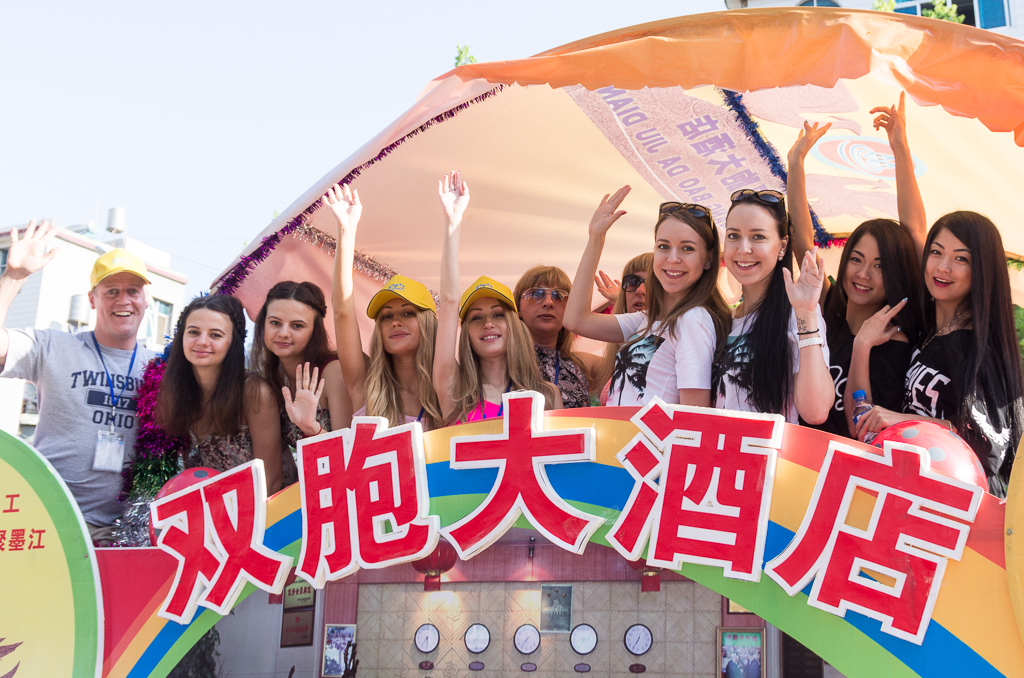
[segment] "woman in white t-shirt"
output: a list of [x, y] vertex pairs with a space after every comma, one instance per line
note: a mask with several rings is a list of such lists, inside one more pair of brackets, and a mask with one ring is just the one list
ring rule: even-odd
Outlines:
[[615, 358], [607, 405], [638, 406], [657, 396], [666, 402], [706, 407], [712, 405], [711, 372], [717, 347], [723, 342], [730, 323], [729, 311], [717, 286], [719, 252], [718, 232], [709, 209], [701, 205], [673, 202], [662, 203], [654, 230], [653, 262], [646, 276], [647, 311], [612, 315], [591, 313], [593, 283], [608, 229], [626, 212], [618, 209], [631, 187], [625, 186], [610, 197], [605, 196], [590, 222], [588, 243], [577, 271], [574, 287], [577, 291], [568, 300], [563, 322], [566, 327], [582, 336], [601, 341], [624, 343]]
[[816, 248], [805, 253], [799, 279], [794, 284], [792, 272], [793, 261], [789, 219], [783, 195], [777, 191], [742, 189], [733, 194], [726, 224], [724, 257], [727, 268], [742, 286], [742, 299], [735, 312], [731, 331], [715, 371], [717, 406], [725, 409], [781, 414], [791, 423], [797, 423], [797, 415], [810, 424], [820, 424], [826, 419], [833, 403], [834, 389], [828, 365], [828, 351], [824, 341], [825, 327], [818, 304], [824, 274], [823, 261]]

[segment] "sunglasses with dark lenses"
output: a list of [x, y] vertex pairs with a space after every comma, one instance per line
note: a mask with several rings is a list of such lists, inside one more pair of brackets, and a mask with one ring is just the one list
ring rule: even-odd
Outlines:
[[740, 189], [733, 193], [730, 198], [731, 203], [748, 196], [752, 196], [763, 203], [775, 205], [784, 201], [784, 196], [781, 192], [773, 190], [766, 190], [756, 191], [752, 189]]
[[626, 292], [635, 292], [641, 285], [645, 283], [645, 279], [636, 274], [629, 274], [624, 276], [621, 285], [622, 290]]
[[713, 224], [713, 218], [709, 209], [703, 206], [703, 205], [671, 201], [660, 204], [659, 215], [668, 215], [680, 212], [685, 212], [698, 218], [706, 218]]
[[564, 303], [568, 300], [569, 293], [563, 290], [555, 288], [551, 289], [537, 287], [526, 290], [522, 295], [523, 298], [527, 298], [534, 303], [542, 303], [549, 294], [553, 303]]

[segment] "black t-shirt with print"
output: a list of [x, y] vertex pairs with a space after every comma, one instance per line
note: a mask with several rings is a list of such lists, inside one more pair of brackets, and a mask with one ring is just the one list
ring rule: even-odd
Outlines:
[[958, 433], [974, 450], [991, 481], [996, 477], [1008, 453], [1012, 453], [1017, 441], [1011, 441], [1011, 425], [1005, 388], [980, 381], [976, 399], [971, 407], [969, 419], [963, 422], [960, 417], [960, 403], [967, 393], [962, 384], [956, 383], [954, 365], [961, 363], [973, 350], [973, 330], [966, 329], [935, 337], [914, 353], [906, 378], [903, 412], [942, 419], [952, 422]]
[[[904, 400], [905, 378], [912, 354], [912, 346], [907, 342], [892, 340], [871, 349], [869, 372], [872, 404], [894, 411], [900, 411]], [[849, 431], [845, 414], [844, 396], [848, 379], [855, 337], [846, 321], [827, 326], [827, 339], [830, 357], [829, 369], [834, 383], [835, 400], [824, 423], [812, 427], [833, 434], [849, 437]]]

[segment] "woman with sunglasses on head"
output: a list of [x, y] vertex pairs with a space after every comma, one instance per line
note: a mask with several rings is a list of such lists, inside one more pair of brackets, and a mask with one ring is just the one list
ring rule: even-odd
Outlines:
[[438, 192], [446, 220], [442, 252], [440, 305], [433, 375], [435, 388], [445, 424], [476, 421], [501, 416], [503, 412], [503, 394], [515, 390], [530, 390], [544, 394], [547, 409], [561, 409], [562, 403], [558, 389], [541, 377], [529, 331], [518, 315], [512, 291], [506, 286], [486, 276], [477, 279], [460, 297], [458, 293], [459, 277], [458, 253], [462, 219], [469, 202], [469, 189], [458, 172], [452, 172], [439, 181]]
[[1024, 428], [1024, 389], [1005, 253], [999, 231], [989, 219], [975, 212], [961, 211], [945, 215], [936, 222], [927, 235], [923, 264], [924, 284], [931, 299], [925, 303], [926, 332], [924, 341], [914, 352], [906, 377], [902, 413], [875, 406], [858, 420], [857, 433], [860, 439], [904, 420], [930, 420], [954, 430], [973, 449], [988, 477], [989, 493], [1004, 497], [1014, 456]]
[[515, 287], [514, 298], [517, 302], [520, 317], [530, 332], [542, 378], [558, 387], [565, 408], [590, 407], [590, 386], [589, 375], [599, 360], [597, 356], [574, 352], [573, 347], [576, 335], [564, 327], [563, 320], [565, 308], [571, 289], [571, 283], [566, 273], [560, 268], [549, 266], [536, 266], [524, 273]]
[[[852, 393], [864, 389], [868, 402], [897, 411], [903, 402], [904, 380], [913, 347], [923, 327], [920, 305], [919, 260], [927, 228], [924, 207], [913, 170], [913, 165], [905, 130], [904, 97], [901, 93], [898, 106], [873, 108], [875, 130], [885, 127], [894, 156], [899, 220], [873, 219], [862, 223], [850, 236], [843, 250], [835, 286], [824, 280], [820, 302], [827, 327], [827, 342], [836, 399], [827, 420], [816, 428], [844, 436], [854, 436]], [[789, 155], [788, 187], [794, 251], [798, 259], [813, 248], [813, 229], [806, 196], [804, 162], [807, 153], [831, 126], [805, 123]]]
[[576, 273], [577, 293], [570, 297], [565, 314], [565, 325], [582, 336], [601, 341], [624, 343], [616, 356], [607, 405], [642, 405], [656, 395], [665, 402], [707, 407], [711, 405], [711, 373], [716, 349], [727, 333], [729, 313], [716, 282], [719, 255], [718, 234], [709, 210], [699, 205], [670, 202], [661, 205], [654, 229], [654, 250], [651, 265], [646, 275], [646, 310], [608, 316], [590, 312], [594, 279], [608, 230], [626, 212], [618, 209], [631, 188], [626, 186], [603, 198], [590, 222], [587, 245]]
[[[613, 281], [604, 271], [599, 271], [595, 279], [595, 284], [602, 295], [611, 301], [610, 309], [599, 311], [615, 315], [636, 312], [646, 312], [646, 288], [647, 272], [653, 266], [653, 254], [648, 252], [632, 258], [624, 266], [621, 282]], [[598, 398], [599, 405], [606, 405], [610, 386], [610, 379], [621, 343], [606, 343], [606, 349], [599, 365], [595, 370], [593, 380], [595, 385], [604, 384]]]
[[370, 301], [366, 313], [375, 322], [368, 357], [364, 353], [355, 309], [353, 269], [356, 236], [361, 210], [358, 194], [347, 185], [331, 187], [322, 203], [331, 210], [338, 228], [333, 279], [334, 318], [341, 367], [356, 416], [364, 415], [385, 417], [393, 427], [418, 420], [425, 431], [442, 426], [442, 417], [432, 382], [432, 373], [437, 322], [434, 301], [424, 284], [401, 275], [393, 276]]
[[733, 193], [726, 223], [724, 258], [728, 270], [742, 286], [742, 299], [735, 311], [731, 330], [721, 360], [716, 364], [717, 406], [724, 409], [779, 414], [794, 424], [800, 418], [815, 425], [824, 422], [833, 403], [833, 386], [828, 366], [828, 353], [823, 336], [824, 324], [818, 305], [823, 274], [823, 263], [816, 249], [805, 254], [798, 281], [793, 281], [790, 225], [783, 195], [777, 191], [742, 189]]
[[[275, 284], [268, 292], [264, 303], [255, 320], [255, 331], [249, 366], [268, 382], [278, 397], [285, 451], [290, 455], [300, 439], [349, 426], [352, 414], [352, 408], [336, 353], [330, 349], [324, 319], [327, 309], [323, 293], [314, 283], [286, 281]], [[298, 476], [294, 458], [286, 455], [283, 486], [297, 482]]]
[[257, 374], [246, 373], [244, 352], [245, 322], [242, 304], [236, 297], [218, 294], [198, 297], [188, 304], [181, 313], [160, 386], [156, 409], [156, 421], [173, 437], [191, 439], [191, 446], [184, 459], [186, 468], [201, 466], [223, 472], [254, 459], [263, 460], [268, 496], [282, 488], [283, 461], [280, 423], [275, 395], [269, 384]]

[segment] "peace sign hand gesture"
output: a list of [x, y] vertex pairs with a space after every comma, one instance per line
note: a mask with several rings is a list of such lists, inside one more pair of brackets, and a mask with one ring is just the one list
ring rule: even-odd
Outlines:
[[311, 437], [323, 432], [323, 428], [317, 420], [316, 414], [325, 385], [325, 380], [318, 378], [319, 369], [315, 367], [310, 372], [310, 362], [296, 366], [296, 393], [293, 401], [290, 390], [287, 385], [282, 388], [285, 404], [286, 412], [290, 420], [299, 427], [305, 437]]
[[875, 314], [863, 322], [855, 338], [855, 344], [867, 347], [874, 347], [884, 344], [901, 332], [901, 328], [891, 324], [895, 317], [907, 303], [906, 298], [891, 307], [886, 305]]

